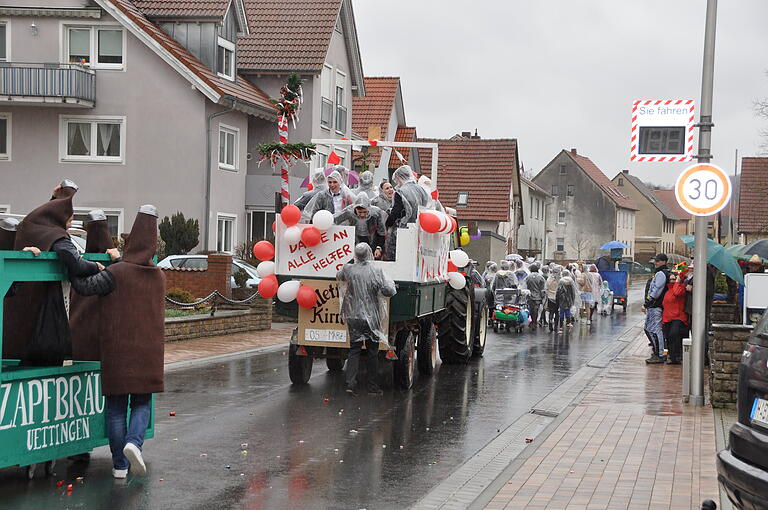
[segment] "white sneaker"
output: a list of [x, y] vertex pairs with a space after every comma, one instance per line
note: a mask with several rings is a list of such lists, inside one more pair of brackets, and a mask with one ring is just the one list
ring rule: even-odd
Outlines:
[[592, 324], [592, 321], [588, 319], [586, 322], [589, 326], [590, 325]]
[[112, 471], [113, 477], [116, 479], [124, 479], [127, 477], [128, 471], [127, 469], [117, 469], [113, 468]]
[[146, 473], [146, 466], [142, 456], [141, 450], [133, 443], [127, 443], [122, 451], [130, 463], [130, 469], [133, 474], [137, 476], [144, 476]]

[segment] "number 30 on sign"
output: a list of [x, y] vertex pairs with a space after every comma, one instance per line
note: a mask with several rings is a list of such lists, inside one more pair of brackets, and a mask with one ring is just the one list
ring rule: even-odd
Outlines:
[[707, 216], [715, 214], [723, 209], [728, 203], [731, 197], [732, 188], [729, 176], [718, 166], [707, 164], [698, 164], [689, 167], [681, 173], [676, 182], [675, 189], [676, 199], [680, 206], [692, 215], [701, 216]]

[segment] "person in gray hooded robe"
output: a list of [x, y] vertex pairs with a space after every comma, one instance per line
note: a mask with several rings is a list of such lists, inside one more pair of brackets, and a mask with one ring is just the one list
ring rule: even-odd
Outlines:
[[344, 265], [337, 275], [339, 285], [340, 313], [348, 329], [350, 349], [346, 366], [346, 391], [353, 396], [357, 396], [359, 359], [364, 344], [367, 351], [367, 389], [369, 394], [378, 395], [382, 393], [375, 380], [378, 373], [378, 358], [379, 342], [387, 342], [387, 338], [383, 331], [382, 324], [387, 320], [387, 304], [384, 298], [395, 295], [396, 289], [394, 281], [385, 275], [381, 269], [374, 264], [372, 252], [368, 244], [360, 243], [355, 246], [353, 261]]
[[388, 234], [386, 252], [387, 260], [395, 260], [396, 250], [397, 228], [405, 228], [407, 224], [417, 222], [419, 206], [425, 207], [429, 204], [430, 198], [424, 188], [417, 183], [411, 167], [407, 165], [403, 165], [394, 172], [392, 178], [395, 185], [395, 193], [393, 206], [386, 221], [386, 225]]
[[362, 243], [368, 244], [371, 248], [374, 254], [374, 258], [380, 259], [384, 245], [386, 232], [384, 225], [384, 221], [383, 213], [378, 207], [371, 205], [368, 196], [364, 193], [359, 193], [353, 204], [347, 207], [339, 213], [335, 215], [334, 220], [335, 224], [342, 225], [355, 226], [355, 244]]

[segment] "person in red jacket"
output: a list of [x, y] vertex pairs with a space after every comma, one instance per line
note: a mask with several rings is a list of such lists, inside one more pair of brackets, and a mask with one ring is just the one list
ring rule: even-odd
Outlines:
[[688, 335], [689, 317], [685, 311], [686, 295], [686, 289], [684, 273], [679, 275], [673, 272], [670, 275], [663, 301], [662, 324], [665, 337], [667, 339], [668, 351], [668, 355], [667, 364], [680, 364], [682, 357], [682, 339]]

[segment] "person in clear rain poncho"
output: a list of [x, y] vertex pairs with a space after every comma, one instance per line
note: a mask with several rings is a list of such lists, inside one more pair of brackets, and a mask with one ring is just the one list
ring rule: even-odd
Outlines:
[[559, 310], [559, 317], [560, 325], [559, 332], [563, 332], [563, 326], [572, 327], [573, 325], [572, 310], [576, 303], [577, 289], [572, 274], [569, 270], [564, 270], [558, 284], [556, 293]]
[[501, 267], [495, 274], [491, 284], [491, 289], [494, 293], [497, 290], [508, 288], [517, 288], [517, 282], [514, 274], [510, 267], [510, 261], [504, 260], [500, 262]]
[[539, 272], [539, 263], [533, 263], [530, 267], [531, 274], [526, 279], [526, 287], [531, 293], [529, 299], [529, 304], [532, 320], [530, 325], [533, 330], [539, 325], [539, 312], [542, 304], [546, 297], [546, 292], [545, 288], [546, 282], [545, 278]]
[[370, 199], [374, 199], [378, 194], [377, 190], [374, 184], [374, 175], [369, 171], [365, 171], [360, 174], [359, 179], [359, 185], [355, 192], [359, 195], [364, 194]]
[[486, 268], [482, 275], [485, 282], [485, 287], [490, 287], [491, 284], [498, 270], [498, 265], [492, 261], [488, 261], [486, 264]]
[[356, 198], [353, 204], [347, 207], [341, 212], [335, 215], [334, 220], [335, 224], [340, 225], [344, 225], [355, 226], [355, 243], [365, 243], [370, 246], [376, 259], [381, 258], [386, 232], [384, 225], [383, 213], [378, 207], [370, 205], [369, 197], [364, 193], [360, 193]]
[[386, 253], [387, 260], [395, 260], [396, 248], [397, 228], [405, 228], [407, 224], [417, 222], [419, 206], [425, 207], [429, 204], [430, 198], [424, 188], [418, 185], [411, 168], [404, 164], [394, 172], [392, 178], [395, 185], [395, 193], [393, 206], [386, 221], [388, 235]]
[[379, 194], [370, 202], [374, 205], [378, 207], [388, 215], [393, 205], [394, 196], [395, 192], [394, 188], [390, 182], [385, 180], [379, 186]]
[[327, 188], [319, 192], [309, 201], [304, 210], [302, 215], [304, 219], [311, 219], [316, 212], [320, 210], [326, 210], [334, 214], [338, 214], [346, 207], [350, 205], [354, 202], [356, 196], [344, 183], [344, 179], [338, 170], [333, 170], [326, 178]]
[[326, 176], [325, 175], [323, 169], [316, 169], [312, 174], [311, 178], [313, 189], [303, 193], [301, 197], [293, 203], [301, 210], [304, 210], [313, 197], [327, 188]]
[[396, 292], [395, 282], [385, 275], [382, 270], [373, 263], [373, 256], [370, 246], [364, 242], [355, 245], [353, 261], [346, 264], [337, 274], [341, 302], [340, 309], [341, 316], [347, 326], [350, 340], [350, 349], [346, 366], [346, 391], [353, 396], [357, 396], [357, 375], [361, 351], [364, 343], [367, 353], [367, 371], [368, 375], [367, 388], [369, 394], [377, 395], [382, 393], [375, 380], [378, 373], [378, 356], [379, 342], [388, 342], [381, 325], [388, 320], [387, 305], [383, 298], [393, 296]]

